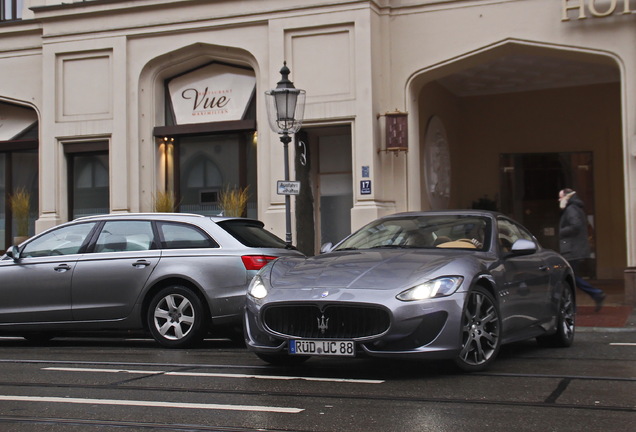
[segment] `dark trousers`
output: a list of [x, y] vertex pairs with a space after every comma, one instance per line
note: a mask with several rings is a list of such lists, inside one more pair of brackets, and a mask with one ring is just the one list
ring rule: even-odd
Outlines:
[[583, 262], [583, 260], [573, 260], [569, 262], [574, 272], [575, 278], [575, 282], [578, 288], [587, 294], [591, 296], [594, 300], [598, 300], [605, 296], [604, 292], [600, 289], [593, 286], [588, 282], [578, 276], [579, 269]]

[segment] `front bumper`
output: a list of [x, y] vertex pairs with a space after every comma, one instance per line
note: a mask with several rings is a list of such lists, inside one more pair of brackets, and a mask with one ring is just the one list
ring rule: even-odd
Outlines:
[[356, 344], [357, 355], [365, 355], [374, 357], [438, 359], [455, 357], [461, 348], [461, 329], [462, 313], [466, 292], [457, 292], [451, 296], [414, 302], [403, 302], [396, 299], [390, 299], [382, 304], [366, 303], [359, 301], [319, 301], [315, 299], [304, 301], [297, 299], [292, 302], [280, 302], [272, 301], [261, 304], [248, 300], [244, 320], [245, 339], [248, 349], [257, 353], [273, 355], [280, 355], [288, 353], [288, 341], [292, 339], [302, 339], [293, 335], [274, 333], [263, 323], [262, 311], [269, 307], [273, 307], [281, 304], [290, 305], [314, 305], [319, 309], [323, 309], [330, 305], [339, 304], [359, 305], [365, 307], [383, 307], [389, 311], [390, 321], [388, 329], [381, 334], [369, 337], [352, 338]]

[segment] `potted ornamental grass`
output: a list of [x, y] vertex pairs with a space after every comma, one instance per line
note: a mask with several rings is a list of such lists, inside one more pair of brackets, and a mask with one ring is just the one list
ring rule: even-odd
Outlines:
[[219, 195], [219, 204], [223, 212], [223, 216], [238, 217], [243, 217], [246, 213], [246, 209], [249, 196], [249, 186], [243, 188], [231, 189], [228, 185]]
[[176, 211], [176, 205], [177, 205], [174, 193], [170, 191], [157, 191], [156, 195], [153, 196], [153, 207], [155, 212], [165, 212], [170, 213]]
[[16, 222], [17, 228], [16, 236], [14, 238], [14, 244], [17, 245], [28, 239], [30, 204], [30, 193], [25, 188], [21, 187], [21, 188], [16, 189], [14, 193], [9, 196], [9, 203], [13, 217]]

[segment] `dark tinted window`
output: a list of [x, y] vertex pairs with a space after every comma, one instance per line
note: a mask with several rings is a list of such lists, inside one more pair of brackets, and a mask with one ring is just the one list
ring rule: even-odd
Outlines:
[[179, 249], [202, 248], [216, 248], [220, 246], [204, 232], [198, 228], [190, 225], [175, 223], [160, 222], [158, 225], [162, 238], [162, 249]]
[[237, 219], [235, 220], [228, 220], [217, 223], [240, 242], [247, 247], [264, 248], [285, 248], [286, 244], [284, 241], [272, 233], [264, 229], [262, 224], [256, 221], [244, 220]]

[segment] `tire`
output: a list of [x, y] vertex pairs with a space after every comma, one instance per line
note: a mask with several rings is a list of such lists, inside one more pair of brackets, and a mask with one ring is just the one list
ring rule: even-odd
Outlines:
[[287, 355], [285, 354], [268, 354], [256, 353], [257, 357], [266, 362], [273, 365], [280, 366], [292, 366], [301, 364], [308, 360], [310, 356]]
[[200, 343], [206, 334], [207, 326], [207, 317], [204, 311], [203, 303], [193, 291], [182, 286], [174, 285], [163, 289], [156, 294], [150, 303], [147, 314], [148, 327], [154, 339], [163, 346], [171, 348], [184, 348], [193, 346]]
[[454, 360], [455, 364], [462, 370], [468, 372], [482, 371], [488, 367], [495, 359], [499, 351], [501, 343], [501, 318], [498, 305], [493, 296], [485, 289], [481, 287], [475, 287], [468, 293], [463, 310], [461, 328], [461, 351]]
[[576, 308], [574, 296], [572, 287], [567, 283], [563, 283], [563, 291], [560, 299], [556, 325], [556, 331], [554, 334], [541, 336], [536, 338], [539, 345], [546, 347], [568, 347], [572, 345], [574, 339], [575, 329]]

